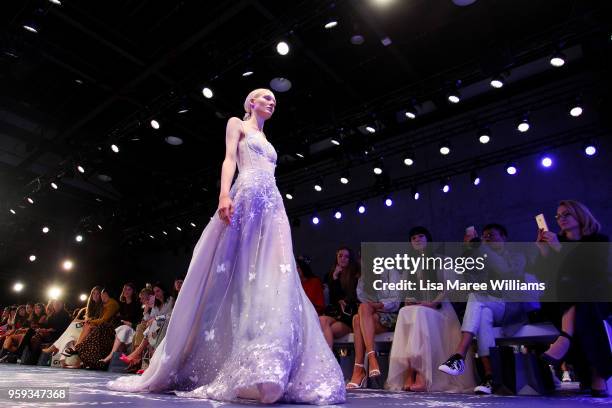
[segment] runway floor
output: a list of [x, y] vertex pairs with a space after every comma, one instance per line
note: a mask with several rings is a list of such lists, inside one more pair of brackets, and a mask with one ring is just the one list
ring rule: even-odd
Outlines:
[[[151, 407], [236, 407], [246, 405], [215, 402], [207, 400], [180, 398], [172, 394], [139, 394], [110, 391], [105, 386], [105, 382], [120, 375], [101, 371], [59, 369], [47, 367], [0, 364], [0, 407], [84, 407], [109, 406], [120, 408]], [[533, 396], [478, 396], [470, 394], [456, 394], [426, 393], [420, 394], [391, 392], [376, 390], [362, 390], [349, 393], [346, 403], [340, 406], [359, 408], [364, 407], [436, 407], [468, 408], [494, 407], [498, 408], [513, 407], [539, 408], [546, 407], [566, 408], [580, 406], [612, 406], [612, 398], [602, 399], [594, 399], [587, 396], [571, 395], [559, 395], [551, 397]], [[69, 396], [67, 401], [45, 402], [35, 400], [27, 402], [8, 399], [8, 390], [13, 387], [68, 387]], [[298, 407], [302, 405], [275, 404], [275, 407]], [[253, 406], [261, 406], [255, 403], [247, 403]]]

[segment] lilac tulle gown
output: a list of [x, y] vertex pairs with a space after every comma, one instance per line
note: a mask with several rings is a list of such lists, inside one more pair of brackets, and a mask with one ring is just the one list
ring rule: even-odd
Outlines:
[[109, 382], [108, 387], [114, 390], [136, 392], [158, 392], [173, 391], [182, 396], [237, 402], [238, 396], [255, 390], [258, 383], [276, 383], [285, 391], [280, 401], [316, 404], [330, 404], [344, 402], [345, 396], [343, 377], [339, 366], [324, 339], [315, 310], [302, 288], [295, 264], [289, 225], [282, 199], [275, 182], [276, 151], [261, 132], [254, 131], [242, 136], [238, 144], [237, 158], [239, 174], [229, 193], [236, 209], [229, 227], [216, 214], [204, 230], [195, 248], [188, 272], [174, 308], [166, 335], [155, 352], [143, 376], [125, 376]]

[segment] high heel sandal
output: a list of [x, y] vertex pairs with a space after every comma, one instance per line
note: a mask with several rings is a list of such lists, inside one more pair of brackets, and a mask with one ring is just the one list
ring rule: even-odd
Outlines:
[[[364, 375], [359, 384], [352, 382], [348, 382], [350, 383], [346, 384], [346, 389], [358, 389], [365, 388], [367, 381], [368, 376], [367, 376], [364, 371]], [[364, 368], [364, 364], [355, 363], [354, 365], [358, 367]]]
[[545, 352], [540, 355], [540, 358], [545, 362], [550, 365], [557, 367], [561, 364], [565, 356], [569, 350], [571, 346], [572, 338], [572, 336], [567, 333], [563, 331], [561, 331], [558, 337], [564, 337], [568, 339], [569, 343], [568, 349], [566, 351], [560, 358], [556, 358], [549, 355]]
[[[368, 375], [369, 378], [373, 378], [381, 376], [381, 372], [380, 369], [372, 369], [374, 370], [369, 370]], [[369, 355], [373, 353], [375, 358], [377, 357], [377, 355], [376, 351], [373, 350], [367, 353], [366, 354], [366, 358], [369, 358]]]

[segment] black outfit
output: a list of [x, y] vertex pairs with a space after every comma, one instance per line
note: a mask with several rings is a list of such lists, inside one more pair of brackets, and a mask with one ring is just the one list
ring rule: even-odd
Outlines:
[[[359, 303], [356, 295], [357, 279], [348, 279], [344, 285], [340, 276], [335, 280], [331, 274], [328, 277], [329, 299], [330, 303], [325, 309], [323, 314], [331, 317], [352, 327], [353, 316], [358, 312]], [[343, 311], [339, 304], [339, 300], [344, 300], [346, 305]]]
[[[562, 250], [558, 253], [552, 252], [547, 258], [541, 257], [535, 264], [550, 263], [543, 268], [550, 271], [551, 262], [557, 272], [556, 278], [554, 282], [557, 295], [564, 302], [552, 303], [543, 303], [543, 311], [560, 331], [562, 316], [570, 308], [575, 305], [575, 327], [570, 350], [565, 358], [568, 362], [572, 362], [580, 378], [589, 379], [590, 375], [589, 367], [594, 367], [600, 376], [606, 379], [612, 376], [612, 353], [603, 321], [612, 315], [611, 303], [605, 302], [584, 302], [584, 294], [596, 300], [604, 300], [607, 292], [609, 296], [610, 285], [608, 265], [608, 252], [604, 247], [584, 245], [563, 246], [563, 242], [609, 242], [607, 235], [597, 233], [582, 237], [579, 241], [569, 241], [563, 236], [559, 236], [559, 240], [562, 244]], [[588, 260], [589, 270], [585, 270], [585, 260]]]
[[119, 303], [120, 306], [118, 314], [118, 319], [121, 321], [127, 321], [131, 322], [133, 330], [142, 321], [143, 317], [143, 311], [139, 302], [134, 300], [130, 303], [122, 302]]

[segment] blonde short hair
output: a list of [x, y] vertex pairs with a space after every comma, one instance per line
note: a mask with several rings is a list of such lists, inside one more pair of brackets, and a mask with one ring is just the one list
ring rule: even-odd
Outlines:
[[254, 90], [249, 93], [245, 100], [244, 105], [245, 114], [243, 120], [245, 120], [249, 119], [252, 113], [251, 108], [251, 100], [256, 98], [263, 94], [264, 93], [268, 92], [272, 93], [269, 89], [265, 88], [259, 88]]
[[571, 214], [579, 223], [581, 234], [584, 236], [598, 233], [601, 229], [601, 225], [586, 206], [580, 202], [575, 200], [563, 200], [559, 202], [559, 206], [565, 206]]

